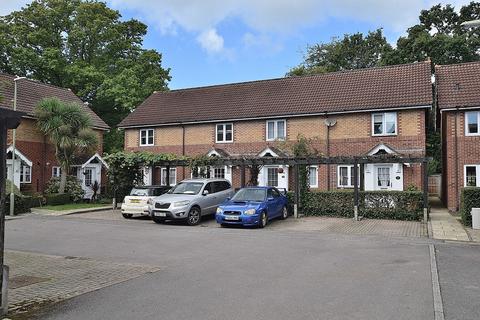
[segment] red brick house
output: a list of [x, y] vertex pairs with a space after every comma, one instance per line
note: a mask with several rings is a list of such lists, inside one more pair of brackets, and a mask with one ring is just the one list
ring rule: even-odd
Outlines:
[[[93, 124], [93, 128], [98, 135], [99, 141], [97, 152], [79, 160], [72, 168], [81, 182], [88, 198], [91, 191], [90, 185], [95, 181], [101, 183], [103, 162], [101, 158], [103, 147], [103, 133], [110, 128], [85, 104], [70, 90], [26, 79], [19, 79], [17, 83], [17, 110], [26, 113], [16, 131], [16, 141], [15, 164], [12, 163], [12, 131], [8, 131], [7, 143], [9, 147], [7, 151], [7, 176], [9, 180], [13, 180], [22, 192], [43, 192], [46, 184], [53, 176], [59, 176], [61, 171], [56, 159], [54, 147], [42, 133], [37, 129], [34, 114], [34, 109], [41, 100], [45, 98], [55, 97], [63, 101], [78, 103], [91, 117]], [[0, 73], [0, 94], [2, 98], [0, 106], [13, 109], [14, 89], [14, 76]]]
[[441, 117], [442, 154], [443, 156], [442, 199], [450, 211], [458, 211], [459, 207], [461, 190], [467, 186], [473, 186], [480, 187], [480, 66], [480, 62], [475, 62], [451, 65], [439, 65], [435, 67], [436, 85], [436, 101]]
[[[125, 151], [143, 150], [161, 153], [166, 152], [182, 155], [194, 155], [201, 154], [223, 156], [283, 156], [291, 154], [288, 145], [296, 141], [299, 134], [312, 139], [312, 146], [323, 155], [338, 156], [355, 156], [388, 153], [403, 155], [425, 156], [426, 146], [426, 119], [432, 106], [431, 62], [418, 63], [300, 77], [294, 77], [158, 92], [151, 95], [132, 113], [122, 121], [119, 127], [125, 129]], [[421, 165], [405, 163], [401, 164], [366, 164], [364, 178], [366, 190], [402, 190], [411, 184], [421, 188]], [[331, 166], [310, 167], [310, 186], [316, 189], [353, 188], [353, 166]], [[259, 185], [271, 185], [288, 188], [292, 187], [290, 169], [287, 165], [262, 167], [258, 180]], [[224, 166], [210, 169], [210, 176], [227, 178], [236, 186], [240, 186], [240, 168]], [[145, 168], [145, 184], [166, 183], [166, 168]], [[187, 168], [173, 168], [170, 177], [172, 184], [192, 176]]]

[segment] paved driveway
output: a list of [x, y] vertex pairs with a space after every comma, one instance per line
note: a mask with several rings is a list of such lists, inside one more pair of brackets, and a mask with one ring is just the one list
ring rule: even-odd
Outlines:
[[115, 265], [131, 263], [158, 267], [159, 271], [82, 295], [59, 304], [36, 316], [42, 319], [243, 319], [433, 319], [433, 301], [427, 240], [420, 238], [388, 238], [381, 236], [360, 236], [311, 231], [295, 232], [284, 230], [233, 229], [192, 227], [177, 225], [157, 225], [147, 220], [124, 220], [86, 219], [79, 217], [51, 217], [30, 216], [7, 222], [6, 247], [11, 250], [36, 252], [49, 255], [82, 257]]

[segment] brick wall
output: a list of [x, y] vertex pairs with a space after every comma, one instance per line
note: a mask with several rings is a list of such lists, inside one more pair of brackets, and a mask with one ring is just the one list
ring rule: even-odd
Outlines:
[[[456, 111], [442, 112], [442, 148], [443, 152], [442, 197], [444, 204], [452, 211], [457, 211], [459, 207], [459, 202], [461, 191], [464, 186], [464, 166], [470, 164], [480, 164], [480, 136], [465, 136], [465, 113], [460, 110], [456, 116]], [[455, 122], [457, 128], [455, 136]]]
[[[240, 155], [245, 154], [254, 155], [271, 146], [286, 150], [301, 135], [312, 139], [312, 146], [321, 154], [326, 155], [327, 149], [325, 116], [287, 118], [287, 142], [277, 142], [265, 141], [266, 131], [266, 120], [241, 121], [233, 123], [234, 143], [215, 143], [215, 124], [184, 125], [184, 134], [180, 126], [167, 126], [155, 128], [155, 146], [139, 147], [139, 129], [125, 129], [125, 151], [148, 151], [160, 153], [171, 153], [182, 154], [182, 141], [185, 134], [185, 155], [205, 154], [214, 147], [224, 150], [232, 155]], [[330, 132], [330, 156], [353, 156], [364, 155], [380, 143], [386, 144], [401, 154], [410, 154], [420, 156], [425, 155], [425, 120], [426, 114], [425, 110], [405, 110], [397, 112], [398, 135], [377, 137], [372, 135], [371, 113], [356, 113], [340, 115], [335, 115], [337, 122]], [[418, 164], [410, 167], [404, 167], [404, 185], [413, 184], [421, 188], [422, 182], [421, 169]], [[327, 166], [319, 166], [319, 189], [326, 189], [327, 173]], [[337, 185], [337, 169], [336, 165], [330, 165], [330, 179], [332, 188]], [[234, 184], [240, 181], [239, 170], [234, 168], [233, 173]], [[247, 182], [249, 177], [247, 173]]]

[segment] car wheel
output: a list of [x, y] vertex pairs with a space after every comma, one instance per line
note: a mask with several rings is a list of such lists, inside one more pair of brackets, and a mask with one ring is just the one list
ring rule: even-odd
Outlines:
[[122, 216], [126, 219], [131, 219], [133, 216], [133, 214], [130, 214], [122, 213]]
[[266, 212], [264, 210], [261, 215], [259, 221], [259, 228], [263, 228], [267, 225], [268, 221], [268, 217]]
[[200, 208], [196, 207], [192, 207], [188, 215], [187, 222], [188, 225], [193, 226], [197, 225], [200, 222], [201, 218], [201, 213]]
[[152, 217], [152, 219], [155, 223], [160, 224], [161, 224], [165, 223], [165, 219], [163, 219], [156, 217]]
[[281, 219], [283, 220], [287, 219], [288, 215], [288, 211], [286, 206], [284, 206], [282, 210], [282, 212]]

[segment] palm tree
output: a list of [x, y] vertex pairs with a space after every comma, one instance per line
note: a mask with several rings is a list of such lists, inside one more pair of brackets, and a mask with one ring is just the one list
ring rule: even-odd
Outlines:
[[61, 176], [59, 189], [59, 193], [65, 193], [66, 178], [75, 156], [95, 149], [98, 142], [97, 136], [91, 128], [92, 124], [91, 119], [86, 113], [81, 106], [75, 103], [65, 103], [56, 98], [48, 98], [43, 100], [36, 106], [35, 115], [37, 119], [37, 125], [41, 132], [47, 136], [55, 147], [56, 157], [61, 167]]

